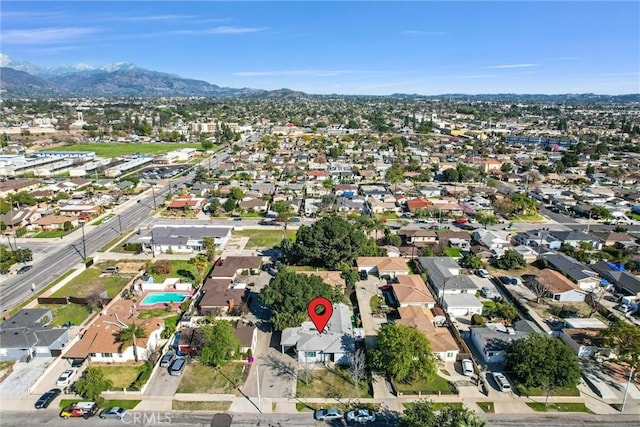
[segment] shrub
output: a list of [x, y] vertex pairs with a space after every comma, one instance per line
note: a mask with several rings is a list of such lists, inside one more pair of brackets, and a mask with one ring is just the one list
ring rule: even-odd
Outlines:
[[124, 245], [124, 250], [127, 251], [138, 253], [141, 253], [142, 251], [142, 244], [140, 243], [128, 243]]
[[163, 275], [170, 274], [172, 271], [172, 267], [173, 269], [171, 262], [168, 260], [160, 260], [156, 262], [155, 262], [152, 267], [152, 272], [155, 274]]
[[153, 366], [147, 362], [143, 366], [143, 367], [135, 381], [130, 386], [129, 390], [134, 391], [140, 391], [143, 386], [150, 378], [153, 371]]
[[486, 323], [486, 319], [482, 316], [478, 314], [474, 314], [471, 319], [472, 325], [483, 325]]

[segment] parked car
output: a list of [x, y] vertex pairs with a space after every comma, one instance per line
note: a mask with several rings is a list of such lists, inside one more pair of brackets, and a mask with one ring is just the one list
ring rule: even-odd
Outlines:
[[491, 374], [499, 390], [503, 392], [507, 392], [511, 391], [511, 388], [510, 384], [507, 379], [502, 373], [496, 372], [491, 372]]
[[344, 414], [341, 410], [334, 408], [328, 408], [326, 409], [322, 409], [315, 411], [314, 416], [315, 419], [321, 421], [328, 421], [340, 419], [344, 418]]
[[160, 363], [160, 367], [169, 367], [175, 356], [175, 352], [168, 352], [162, 356]]
[[368, 278], [368, 274], [366, 270], [360, 270], [359, 274], [360, 280], [367, 280]]
[[468, 219], [464, 218], [462, 218], [454, 220], [453, 224], [467, 224], [469, 222]]
[[58, 378], [56, 382], [56, 386], [63, 387], [64, 387], [68, 386], [71, 382], [72, 378], [74, 377], [77, 372], [77, 368], [73, 368], [71, 369], [65, 370]]
[[120, 420], [128, 413], [127, 409], [119, 407], [108, 407], [103, 410], [99, 415], [100, 419], [116, 419]]
[[43, 409], [47, 408], [52, 401], [59, 395], [62, 393], [61, 389], [55, 388], [46, 392], [38, 399], [34, 405], [36, 409]]
[[490, 273], [485, 269], [478, 269], [476, 272], [478, 276], [484, 278], [488, 278], [490, 277]]
[[87, 419], [95, 415], [98, 411], [98, 405], [94, 402], [76, 402], [78, 403], [73, 403], [65, 407], [60, 413], [60, 417], [67, 419], [71, 417], [82, 417]]
[[630, 312], [634, 309], [630, 306], [626, 304], [621, 304], [614, 306], [614, 310], [615, 309], [625, 314]]
[[21, 267], [16, 271], [16, 274], [23, 274], [31, 270], [34, 267], [31, 265], [25, 265]]
[[480, 295], [485, 298], [492, 298], [493, 293], [492, 292], [487, 286], [481, 288]]
[[186, 366], [186, 359], [182, 358], [178, 358], [173, 361], [170, 366], [168, 370], [170, 375], [174, 376], [178, 376], [182, 374]]
[[506, 285], [519, 285], [520, 283], [518, 278], [513, 278], [506, 276], [500, 276], [499, 278], [500, 282], [501, 282]]
[[103, 271], [102, 269], [102, 273], [109, 274], [113, 274], [118, 273], [119, 269], [119, 267], [115, 266], [108, 266], [110, 267], [106, 267]]
[[461, 362], [463, 374], [470, 377], [474, 375], [474, 373], [473, 362], [469, 359], [463, 359]]
[[365, 409], [356, 409], [358, 410], [351, 411], [347, 413], [347, 421], [359, 423], [366, 423], [375, 421], [376, 415], [373, 410]]

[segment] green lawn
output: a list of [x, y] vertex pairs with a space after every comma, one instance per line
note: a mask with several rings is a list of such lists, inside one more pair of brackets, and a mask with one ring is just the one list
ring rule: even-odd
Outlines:
[[[194, 283], [196, 285], [202, 282], [202, 278], [197, 269], [194, 265], [189, 263], [188, 260], [171, 260], [172, 268], [172, 272], [167, 275], [161, 275], [150, 272], [150, 274], [153, 278], [155, 283], [162, 283], [166, 278], [179, 277], [186, 281]], [[208, 271], [210, 265], [207, 265], [204, 271]]]
[[443, 250], [443, 255], [454, 258], [458, 258], [461, 257], [461, 249], [457, 248], [448, 247]]
[[95, 152], [97, 156], [104, 157], [117, 157], [123, 155], [127, 155], [139, 153], [142, 154], [163, 154], [176, 149], [183, 148], [192, 148], [201, 149], [201, 144], [177, 143], [82, 143], [63, 146], [59, 147], [49, 148], [45, 151], [91, 151]]
[[636, 220], [640, 220], [640, 214], [638, 214], [633, 212], [629, 212], [625, 215], [628, 216], [628, 217]]
[[311, 370], [311, 379], [307, 384], [299, 379], [297, 382], [297, 389], [296, 398], [312, 398], [316, 397], [325, 398], [345, 398], [349, 397], [356, 398], [367, 398], [372, 397], [370, 393], [368, 382], [361, 382], [358, 387], [354, 386], [345, 369], [339, 367], [331, 370]]
[[60, 289], [50, 296], [55, 297], [64, 297], [68, 296], [83, 297], [87, 297], [98, 291], [107, 291], [107, 295], [111, 298], [118, 294], [130, 280], [132, 276], [129, 274], [110, 274], [103, 277], [99, 277], [105, 265], [100, 264], [90, 268], [81, 273]]
[[161, 318], [165, 316], [171, 315], [175, 314], [173, 310], [168, 311], [164, 308], [155, 308], [149, 309], [139, 310], [137, 318], [140, 319], [149, 319], [155, 317]]
[[[443, 409], [448, 406], [452, 407], [456, 409], [462, 409], [464, 406], [462, 402], [430, 402], [434, 410], [438, 411]], [[410, 408], [414, 406], [416, 404], [413, 402], [407, 402], [402, 404], [406, 408]]]
[[219, 371], [211, 367], [195, 363], [190, 363], [186, 368], [176, 393], [197, 393], [220, 394], [238, 394], [237, 388], [242, 386], [244, 373], [243, 372], [244, 364], [240, 363], [229, 363], [220, 368]]
[[439, 376], [435, 376], [431, 381], [420, 380], [409, 383], [399, 382], [395, 383], [400, 393], [407, 394], [418, 394], [419, 391], [422, 394], [437, 394], [440, 392], [443, 394], [458, 394], [457, 390], [453, 384], [447, 380]]
[[495, 412], [494, 403], [492, 402], [477, 402], [476, 404], [481, 408], [483, 412], [488, 413], [493, 413]]
[[[517, 393], [521, 396], [546, 396], [547, 393], [541, 388], [532, 387], [528, 388], [514, 381], [515, 388]], [[567, 387], [565, 388], [558, 388], [550, 392], [548, 396], [580, 396], [580, 391], [575, 387]]]
[[279, 246], [283, 238], [283, 234], [290, 238], [292, 241], [295, 240], [296, 232], [295, 230], [287, 230], [286, 232], [283, 230], [266, 230], [248, 229], [246, 230], [234, 230], [232, 235], [242, 237], [249, 237], [249, 240], [246, 246], [247, 249], [267, 249]]
[[90, 308], [84, 305], [78, 304], [68, 304], [64, 305], [57, 304], [53, 305], [42, 305], [43, 308], [49, 308], [52, 310], [53, 322], [53, 326], [60, 326], [67, 322], [71, 322], [76, 325], [81, 325], [91, 314]]
[[544, 218], [539, 214], [531, 214], [533, 215], [519, 216], [515, 216], [510, 218], [510, 221], [515, 222], [540, 222], [544, 221]]
[[144, 363], [136, 365], [131, 364], [119, 365], [109, 365], [93, 364], [90, 366], [100, 368], [103, 373], [104, 373], [105, 377], [113, 382], [113, 388], [116, 389], [128, 388], [137, 378], [141, 371], [145, 369]]
[[535, 411], [538, 412], [579, 412], [588, 413], [592, 414], [593, 412], [585, 406], [585, 404], [581, 402], [559, 403], [549, 403], [546, 407], [544, 403], [532, 402], [527, 402], [527, 405]]
[[56, 238], [64, 236], [76, 230], [72, 229], [68, 231], [60, 230], [42, 231], [31, 237], [33, 238]]
[[136, 408], [135, 407], [142, 401], [140, 400], [107, 400], [101, 405], [104, 407], [119, 407], [131, 410]]
[[232, 403], [233, 402], [227, 401], [188, 401], [172, 400], [172, 410], [202, 411], [219, 411], [223, 412], [228, 411]]

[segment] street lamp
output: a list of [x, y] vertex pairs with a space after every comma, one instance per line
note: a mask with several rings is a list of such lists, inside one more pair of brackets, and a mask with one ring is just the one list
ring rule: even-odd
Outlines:
[[155, 193], [155, 188], [154, 190], [155, 184], [151, 184], [152, 194], [153, 199], [154, 211], [157, 210], [156, 200]]

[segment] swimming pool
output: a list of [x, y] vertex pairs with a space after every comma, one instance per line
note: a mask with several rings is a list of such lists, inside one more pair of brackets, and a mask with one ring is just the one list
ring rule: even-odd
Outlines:
[[139, 306], [149, 306], [157, 304], [167, 304], [171, 303], [178, 304], [182, 303], [190, 294], [189, 292], [150, 292], [140, 301]]

